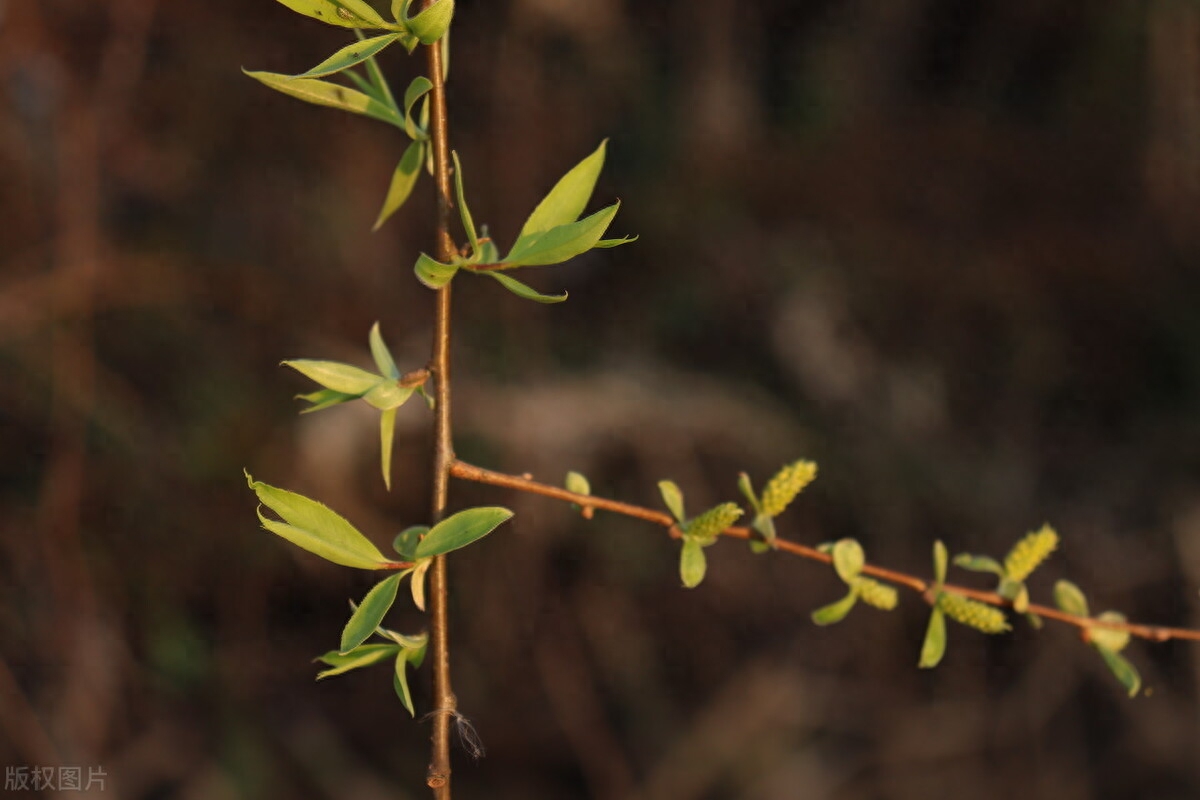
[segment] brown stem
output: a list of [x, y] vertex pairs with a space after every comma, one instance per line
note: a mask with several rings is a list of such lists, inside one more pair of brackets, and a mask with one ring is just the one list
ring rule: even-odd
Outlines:
[[[430, 571], [430, 659], [432, 667], [434, 709], [432, 714], [431, 753], [426, 780], [436, 800], [449, 800], [451, 796], [450, 727], [456, 707], [449, 666], [448, 615], [448, 582], [445, 556], [437, 556]], [[451, 286], [447, 284], [437, 292], [434, 338], [430, 370], [436, 380], [433, 476], [431, 525], [441, 520], [446, 510], [450, 466], [454, 461], [451, 427], [450, 332]], [[439, 260], [448, 262], [454, 257], [455, 247], [450, 231], [452, 203], [448, 127], [441, 45], [436, 43], [426, 47], [427, 66], [431, 83], [431, 125], [434, 171], [437, 194], [437, 251]], [[428, 0], [423, 5], [427, 7], [433, 3]]]
[[[660, 511], [591, 495], [584, 495], [551, 485], [540, 483], [529, 478], [489, 470], [454, 459], [450, 466], [450, 474], [454, 477], [544, 496], [577, 504], [584, 509], [599, 509], [645, 520], [667, 528], [672, 536], [678, 537], [680, 533], [673, 517]], [[1066, 613], [1055, 608], [1030, 603], [1026, 612], [1078, 627], [1085, 638], [1089, 629], [1098, 628], [1124, 631], [1134, 636], [1158, 642], [1174, 639], [1200, 641], [1200, 630], [1108, 621]], [[910, 589], [923, 596], [931, 586], [929, 582], [914, 575], [867, 564], [863, 568], [863, 573]], [[777, 537], [774, 544], [776, 549], [807, 559], [828, 564], [833, 562], [831, 556], [817, 549]], [[1011, 602], [996, 593], [950, 584], [943, 584], [943, 590], [997, 606], [1010, 606]], [[746, 540], [756, 538], [755, 532], [745, 526], [732, 526], [721, 532], [725, 536]]]

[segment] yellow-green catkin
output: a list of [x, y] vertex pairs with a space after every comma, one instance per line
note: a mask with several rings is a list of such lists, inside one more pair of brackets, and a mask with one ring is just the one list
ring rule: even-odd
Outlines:
[[701, 540], [713, 540], [725, 529], [734, 523], [743, 513], [742, 509], [732, 502], [728, 502], [712, 508], [687, 522], [685, 528], [688, 535]]
[[864, 576], [857, 576], [853, 585], [862, 601], [876, 608], [883, 610], [891, 610], [895, 608], [898, 602], [898, 594], [895, 588], [884, 584]]
[[1002, 611], [984, 603], [951, 592], [944, 592], [938, 596], [937, 605], [945, 614], [961, 624], [989, 634], [996, 634], [1008, 631], [1010, 627]]
[[1005, 559], [1005, 575], [1010, 581], [1022, 582], [1054, 551], [1058, 544], [1059, 538], [1056, 532], [1048, 525], [1044, 525], [1038, 531], [1030, 532], [1015, 545]]
[[784, 467], [769, 481], [763, 492], [761, 500], [761, 512], [767, 516], [774, 517], [782, 513], [793, 500], [799, 492], [815, 479], [817, 472], [817, 466], [815, 462], [800, 460]]

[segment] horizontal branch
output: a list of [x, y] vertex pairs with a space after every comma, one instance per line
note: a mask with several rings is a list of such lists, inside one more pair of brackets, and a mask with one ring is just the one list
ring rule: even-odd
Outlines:
[[[585, 495], [523, 477], [481, 468], [456, 459], [450, 464], [450, 473], [453, 477], [539, 495], [577, 504], [584, 509], [598, 509], [644, 520], [667, 528], [672, 537], [679, 538], [681, 533], [674, 518], [667, 513], [644, 507], [591, 495]], [[1111, 621], [1069, 614], [1052, 607], [1029, 603], [1026, 612], [1077, 627], [1084, 633], [1092, 627], [1129, 632], [1133, 636], [1157, 642], [1174, 639], [1200, 641], [1200, 630]], [[861, 573], [908, 588], [925, 597], [933, 584], [917, 576], [866, 563]], [[818, 549], [777, 537], [773, 542], [775, 549], [817, 562], [832, 564], [832, 556]], [[1011, 602], [997, 593], [946, 583], [941, 590], [974, 599], [995, 606], [1012, 606]], [[753, 540], [757, 536], [749, 527], [731, 526], [722, 531], [720, 535], [743, 540]]]

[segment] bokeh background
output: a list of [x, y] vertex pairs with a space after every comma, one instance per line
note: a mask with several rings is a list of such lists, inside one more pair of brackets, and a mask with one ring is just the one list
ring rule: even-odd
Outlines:
[[[658, 507], [656, 480], [677, 480], [693, 509], [733, 499], [740, 469], [761, 484], [782, 464], [803, 456], [820, 462], [820, 478], [780, 521], [782, 534], [807, 543], [857, 536], [873, 561], [928, 575], [931, 542], [997, 555], [1046, 520], [1062, 531], [1064, 547], [1031, 581], [1035, 599], [1069, 576], [1102, 608], [1163, 624], [1200, 626], [1200, 8], [1194, 2], [674, 0], [459, 0], [449, 93], [454, 145], [463, 158], [475, 217], [506, 243], [556, 176], [610, 136], [610, 156], [596, 202], [625, 201], [612, 230], [640, 241], [526, 275], [542, 290], [572, 292], [562, 306], [533, 306], [468, 275], [455, 283], [455, 421], [459, 455], [482, 465], [559, 482], [569, 468], [587, 473], [597, 494]], [[377, 319], [404, 369], [428, 359], [432, 296], [410, 273], [417, 252], [431, 249], [431, 182], [378, 234], [368, 232], [405, 139], [380, 123], [302, 104], [244, 78], [239, 67], [299, 73], [348, 39], [269, 0], [0, 0], [0, 765], [102, 765], [110, 798], [422, 798], [429, 726], [407, 718], [382, 667], [315, 685], [312, 657], [335, 645], [348, 608], [372, 578], [325, 564], [259, 530], [242, 472], [326, 500], [379, 542], [426, 517], [431, 418], [416, 402], [401, 410], [392, 493], [381, 487], [373, 412], [353, 406], [297, 417], [304, 379], [277, 366], [284, 357], [321, 357], [367, 364], [366, 333]], [[510, 504], [517, 519], [453, 560], [453, 664], [459, 701], [489, 750], [478, 764], [457, 753], [456, 798], [863, 798], [1194, 798], [1200, 795], [1200, 650], [1180, 644], [1130, 646], [1148, 690], [1131, 701], [1072, 630], [1056, 626], [991, 639], [955, 626], [945, 662], [932, 673], [915, 668], [927, 609], [910, 594], [892, 615], [862, 608], [832, 630], [814, 627], [807, 614], [841, 594], [831, 569], [726, 543], [711, 548], [709, 579], [694, 592], [679, 588], [676, 544], [649, 525], [601, 514], [587, 523], [557, 502], [455, 483], [452, 503]], [[423, 67], [395, 48], [382, 61], [400, 87]], [[416, 632], [424, 618], [397, 607], [392, 626]], [[414, 680], [418, 708], [428, 710], [427, 672]]]

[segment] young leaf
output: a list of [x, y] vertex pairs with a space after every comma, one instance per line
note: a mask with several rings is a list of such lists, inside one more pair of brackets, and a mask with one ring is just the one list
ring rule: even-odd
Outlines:
[[962, 553], [955, 556], [953, 560], [954, 565], [966, 570], [978, 572], [987, 572], [1004, 577], [1004, 568], [994, 559], [987, 556]]
[[695, 588], [703, 581], [706, 571], [706, 559], [701, 543], [694, 539], [688, 538], [683, 541], [680, 560], [680, 574], [683, 586], [687, 588]]
[[852, 610], [858, 599], [858, 593], [852, 589], [845, 597], [833, 603], [820, 608], [812, 612], [811, 617], [815, 624], [825, 626], [839, 622]]
[[349, 394], [330, 389], [322, 389], [312, 393], [296, 395], [296, 398], [304, 400], [310, 403], [309, 407], [302, 409], [300, 413], [309, 413], [327, 408], [359, 398], [360, 394]]
[[425, 145], [423, 141], [413, 141], [406, 148], [393, 173], [385, 199], [378, 216], [371, 230], [377, 231], [390, 216], [406, 202], [416, 184], [425, 155]]
[[578, 494], [587, 495], [591, 495], [590, 484], [587, 478], [579, 472], [573, 471], [569, 471], [566, 476], [565, 486], [567, 490]]
[[685, 518], [683, 499], [682, 492], [674, 482], [667, 480], [659, 481], [658, 486], [664, 502], [667, 507], [679, 522], [683, 522]]
[[[1098, 627], [1088, 627], [1087, 632], [1088, 640], [1095, 645], [1109, 650], [1117, 654], [1126, 647], [1131, 639], [1129, 631]], [[1106, 611], [1097, 616], [1097, 620], [1105, 622], [1125, 623], [1127, 621], [1124, 615], [1115, 611]]]
[[1141, 679], [1137, 670], [1130, 662], [1117, 652], [1097, 644], [1096, 648], [1110, 670], [1126, 689], [1130, 698], [1135, 697], [1141, 686]]
[[738, 479], [738, 487], [756, 514], [760, 514], [761, 512], [759, 501], [754, 491], [750, 478], [746, 472], [740, 472]]
[[412, 108], [419, 99], [432, 90], [432, 82], [424, 76], [417, 76], [410, 83], [405, 92], [404, 99], [404, 122], [406, 133], [414, 140], [428, 139], [428, 135], [424, 125], [420, 125], [412, 116]]
[[393, 549], [406, 560], [414, 560], [416, 556], [416, 548], [420, 540], [430, 529], [426, 526], [412, 526], [400, 532], [393, 540]]
[[410, 583], [411, 592], [414, 605], [421, 611], [425, 611], [425, 581], [426, 575], [433, 561], [432, 557], [419, 560], [413, 572]]
[[346, 653], [340, 653], [336, 650], [330, 651], [315, 659], [333, 667], [318, 673], [317, 680], [337, 675], [381, 662], [398, 653], [401, 648], [395, 644], [364, 644]]
[[613, 248], [618, 246], [636, 241], [639, 237], [635, 235], [629, 235], [616, 239], [601, 239], [592, 247], [596, 249], [606, 249]]
[[401, 574], [394, 574], [376, 584], [366, 595], [354, 611], [342, 632], [339, 653], [345, 655], [360, 645], [372, 634], [394, 602], [401, 577]]
[[283, 5], [299, 13], [313, 18], [331, 25], [349, 28], [394, 28], [398, 26], [386, 22], [365, 0], [276, 0]]
[[1064, 612], [1084, 617], [1089, 616], [1088, 604], [1085, 596], [1078, 586], [1067, 580], [1058, 580], [1055, 585], [1053, 592], [1056, 605]]
[[421, 283], [432, 289], [439, 289], [448, 284], [458, 270], [458, 265], [452, 264], [444, 264], [435, 260], [424, 253], [421, 253], [414, 267], [414, 271]]
[[433, 5], [429, 6], [412, 18], [404, 17], [403, 22], [406, 28], [424, 44], [428, 45], [438, 41], [448, 31], [455, 8], [454, 0], [438, 0]]
[[382, 376], [393, 379], [399, 379], [400, 372], [388, 347], [382, 337], [379, 322], [373, 324], [369, 334], [369, 345], [373, 359]]
[[922, 646], [918, 668], [932, 668], [937, 666], [943, 658], [946, 646], [946, 628], [944, 614], [940, 608], [934, 607], [931, 614], [925, 638]]
[[586, 206], [605, 161], [607, 139], [601, 142], [597, 149], [563, 176], [532, 212], [518, 235], [518, 242], [523, 239], [536, 237], [550, 229], [575, 222]]
[[322, 386], [335, 391], [356, 396], [361, 396], [375, 387], [384, 379], [380, 376], [357, 367], [337, 362], [301, 359], [283, 361], [282, 365], [287, 366], [303, 374]]
[[545, 304], [558, 303], [566, 300], [569, 295], [565, 292], [560, 295], [545, 295], [538, 292], [527, 285], [501, 272], [491, 270], [483, 273], [496, 280], [511, 292], [525, 299]]
[[945, 546], [940, 540], [936, 540], [933, 547], [934, 561], [935, 583], [939, 586], [944, 583], [946, 575], [948, 554]]
[[386, 490], [390, 491], [391, 468], [393, 449], [396, 409], [382, 410], [380, 418], [381, 464], [381, 471]]
[[409, 659], [406, 653], [402, 651], [397, 655], [394, 665], [393, 683], [394, 691], [404, 707], [415, 718], [415, 713], [410, 690], [408, 685], [406, 672]]
[[258, 515], [264, 528], [331, 562], [360, 569], [381, 569], [394, 563], [384, 558], [375, 546], [346, 520], [323, 504], [298, 494], [270, 486], [260, 481], [254, 481], [247, 471], [246, 476], [249, 485], [255, 492], [261, 502], [281, 517], [285, 523], [265, 518], [259, 508]]
[[460, 161], [456, 151], [452, 151], [456, 197], [464, 230], [468, 238], [472, 255], [477, 254], [479, 249], [478, 244], [478, 235], [464, 195], [464, 180]]
[[592, 248], [610, 225], [620, 206], [617, 202], [579, 221], [559, 226], [539, 234], [519, 238], [503, 262], [512, 266], [535, 266], [562, 263]]
[[364, 93], [329, 81], [307, 78], [297, 78], [269, 72], [243, 70], [245, 74], [282, 93], [313, 104], [334, 108], [371, 117], [400, 127], [404, 123], [395, 109]]
[[306, 72], [292, 77], [299, 78], [316, 78], [326, 76], [340, 72], [363, 62], [372, 57], [400, 38], [401, 34], [395, 33], [390, 33], [367, 39], [363, 39], [340, 49], [324, 61]]
[[513, 516], [513, 512], [504, 507], [477, 507], [461, 511], [436, 524], [420, 542], [415, 551], [416, 558], [425, 558], [443, 554], [469, 545], [486, 535]]
[[382, 411], [394, 410], [404, 404], [414, 392], [414, 387], [408, 386], [401, 386], [394, 380], [384, 380], [362, 396], [365, 402]]
[[833, 550], [833, 564], [840, 578], [848, 584], [852, 584], [855, 578], [860, 574], [865, 563], [865, 555], [862, 547], [855, 539], [845, 538], [835, 544]]

